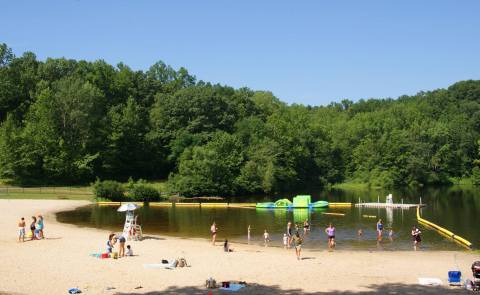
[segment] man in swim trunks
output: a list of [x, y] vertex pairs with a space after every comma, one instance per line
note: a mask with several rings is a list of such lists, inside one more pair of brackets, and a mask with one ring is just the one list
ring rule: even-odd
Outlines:
[[26, 224], [24, 218], [25, 217], [22, 217], [18, 224], [19, 233], [19, 237], [18, 239], [19, 243], [20, 241], [24, 242], [25, 240], [25, 228]]

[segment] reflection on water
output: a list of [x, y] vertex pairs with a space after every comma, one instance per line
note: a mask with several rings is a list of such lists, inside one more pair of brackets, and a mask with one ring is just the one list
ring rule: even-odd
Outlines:
[[[197, 207], [145, 208], [138, 209], [139, 219], [145, 233], [172, 235], [186, 237], [200, 237], [209, 238], [209, 227], [214, 220], [219, 228], [218, 239], [227, 238], [236, 242], [247, 242], [247, 227], [251, 225], [252, 243], [263, 243], [263, 230], [269, 231], [272, 241], [270, 245], [281, 246], [287, 222], [291, 221], [298, 224], [302, 233], [303, 222], [308, 219], [312, 227], [311, 231], [305, 238], [305, 248], [326, 248], [327, 242], [324, 229], [331, 221], [336, 228], [337, 249], [357, 249], [382, 250], [413, 249], [410, 233], [411, 227], [416, 224], [416, 209], [404, 210], [400, 209], [364, 208], [335, 208], [315, 210], [301, 209], [288, 210], [282, 209], [205, 208]], [[480, 222], [480, 197], [478, 189], [450, 188], [446, 189], [426, 190], [413, 192], [403, 191], [393, 192], [395, 203], [403, 198], [405, 202], [415, 203], [420, 196], [427, 205], [422, 211], [423, 217], [447, 228], [471, 241], [476, 247], [480, 241], [480, 234], [476, 227]], [[61, 212], [56, 215], [59, 221], [85, 226], [121, 231], [125, 215], [117, 212], [115, 207], [86, 206], [73, 211]], [[377, 201], [377, 194], [385, 196], [389, 192], [367, 191], [343, 191], [335, 190], [313, 194], [314, 200], [324, 199], [333, 202], [347, 202], [356, 201], [359, 197], [365, 201]], [[457, 244], [429, 229], [420, 226], [423, 233], [422, 249], [461, 249]], [[380, 217], [385, 223], [385, 237], [379, 244], [376, 240], [375, 224]], [[344, 213], [345, 217], [322, 214], [326, 212]], [[392, 239], [387, 238], [390, 228], [394, 234]], [[363, 236], [359, 237], [357, 233], [359, 229], [363, 230]]]

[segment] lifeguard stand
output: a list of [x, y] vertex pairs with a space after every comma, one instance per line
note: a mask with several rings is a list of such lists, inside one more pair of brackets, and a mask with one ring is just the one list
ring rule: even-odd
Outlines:
[[124, 204], [116, 211], [121, 212], [126, 212], [126, 217], [122, 235], [126, 240], [128, 240], [132, 239], [137, 240], [141, 239], [143, 234], [141, 226], [137, 224], [137, 218], [134, 213], [134, 211], [139, 207], [135, 204], [127, 203], [129, 204]]

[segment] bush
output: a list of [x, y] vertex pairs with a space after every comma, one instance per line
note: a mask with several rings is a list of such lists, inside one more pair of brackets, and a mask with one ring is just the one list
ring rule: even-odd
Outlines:
[[475, 185], [480, 185], [480, 168], [477, 166], [472, 169], [472, 183]]
[[107, 199], [111, 201], [125, 201], [125, 190], [122, 184], [118, 182], [110, 180], [102, 181], [98, 180], [94, 183], [94, 192], [97, 199], [104, 198], [102, 199]]
[[129, 180], [129, 191], [128, 193], [130, 198], [135, 201], [148, 202], [155, 201], [159, 201], [160, 199], [160, 192], [152, 186], [148, 184], [144, 181], [140, 180], [136, 183], [131, 183]]

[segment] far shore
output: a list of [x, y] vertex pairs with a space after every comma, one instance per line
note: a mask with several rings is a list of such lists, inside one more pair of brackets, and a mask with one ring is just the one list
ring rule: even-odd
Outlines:
[[[145, 234], [146, 238], [142, 241], [128, 241], [137, 256], [119, 259], [101, 259], [90, 257], [91, 253], [104, 252], [108, 231], [59, 223], [55, 219], [55, 212], [67, 210], [86, 205], [91, 201], [49, 200], [17, 200], [1, 199], [0, 204], [3, 210], [0, 222], [0, 294], [66, 294], [69, 288], [77, 287], [82, 290], [82, 294], [209, 294], [204, 281], [212, 276], [217, 281], [246, 281], [249, 286], [234, 293], [213, 289], [213, 294], [363, 294], [394, 292], [398, 294], [440, 294], [465, 293], [460, 288], [447, 286], [447, 271], [460, 269], [464, 279], [471, 276], [470, 267], [473, 261], [480, 260], [478, 252], [460, 251], [350, 251], [302, 250], [302, 261], [296, 260], [294, 251], [275, 247], [265, 248], [257, 245], [233, 244], [234, 252], [224, 253], [220, 242], [214, 247], [207, 240], [169, 237]], [[37, 241], [17, 242], [17, 221], [23, 216], [29, 225], [30, 216], [38, 214], [45, 215], [45, 234], [48, 239]], [[169, 259], [184, 257], [192, 267], [172, 269], [144, 269], [143, 264], [158, 263], [163, 259]], [[418, 278], [439, 278], [444, 282], [444, 287], [418, 286]]]

